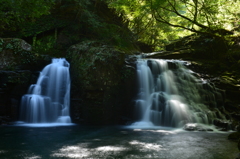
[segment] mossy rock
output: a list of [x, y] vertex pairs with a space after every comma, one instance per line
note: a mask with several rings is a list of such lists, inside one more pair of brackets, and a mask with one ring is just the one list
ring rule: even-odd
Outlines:
[[181, 39], [175, 41], [167, 45], [166, 46], [166, 50], [169, 51], [174, 51], [174, 52], [182, 50], [191, 50], [192, 56], [192, 57], [202, 59], [216, 59], [223, 58], [228, 49], [228, 46], [224, 40], [220, 38], [207, 35], [196, 34], [192, 34], [192, 35], [184, 37]]
[[130, 80], [130, 77], [133, 71], [125, 66], [125, 53], [117, 49], [116, 47], [107, 45], [97, 41], [85, 41], [78, 44], [72, 46], [68, 49], [67, 54], [67, 58], [71, 65], [70, 69], [71, 73], [72, 85], [71, 89], [72, 97], [77, 99], [81, 98], [83, 102], [80, 106], [75, 109], [79, 110], [80, 118], [85, 123], [93, 125], [96, 124], [113, 124], [119, 120], [122, 107], [125, 99], [123, 93], [123, 85], [124, 81]]
[[0, 60], [1, 58], [0, 65], [0, 69], [10, 70], [19, 69], [27, 65], [31, 65], [35, 60], [35, 55], [31, 52], [32, 48], [30, 44], [29, 44], [25, 41], [21, 39], [13, 38], [1, 38], [0, 41]]
[[74, 78], [78, 79], [81, 83], [84, 89], [98, 89], [102, 90], [109, 89], [107, 88], [116, 85], [120, 82], [121, 76], [120, 72], [124, 64], [125, 53], [111, 46], [108, 46], [96, 41], [84, 41], [84, 42], [74, 45], [69, 48], [67, 52], [67, 56], [70, 62], [73, 73]]

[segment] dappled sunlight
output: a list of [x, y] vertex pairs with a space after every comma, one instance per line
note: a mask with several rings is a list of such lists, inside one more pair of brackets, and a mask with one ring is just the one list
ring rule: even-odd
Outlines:
[[95, 150], [104, 152], [115, 151], [122, 151], [127, 149], [123, 147], [111, 146], [102, 146], [95, 149]]
[[163, 146], [161, 145], [159, 145], [155, 143], [149, 143], [141, 142], [136, 140], [132, 140], [134, 141], [129, 142], [129, 144], [134, 145], [140, 148], [141, 151], [145, 151], [150, 150], [157, 151], [164, 150]]
[[57, 151], [56, 151], [50, 156], [55, 157], [60, 157], [77, 158], [90, 158], [96, 156], [105, 156], [109, 155], [113, 153], [119, 153], [125, 150], [127, 150], [128, 149], [122, 146], [113, 146], [109, 145], [105, 146], [101, 146], [94, 148], [89, 148], [88, 144], [78, 144], [80, 145], [66, 146], [65, 146]]
[[51, 127], [66, 126], [73, 126], [77, 124], [71, 123], [28, 123], [20, 122], [16, 122], [14, 126], [18, 126], [22, 127], [20, 126], [25, 127]]
[[76, 158], [80, 158], [87, 157], [91, 155], [91, 151], [90, 153], [89, 149], [77, 146], [66, 146], [60, 149], [59, 150], [59, 151], [52, 154], [53, 157], [63, 157]]
[[0, 147], [0, 158], [12, 158], [35, 159], [61, 158], [68, 159], [85, 159], [120, 158], [124, 158], [128, 159], [137, 158], [162, 158], [175, 159], [176, 157], [180, 159], [193, 158], [216, 158], [219, 156], [224, 156], [221, 158], [233, 158], [238, 151], [236, 144], [227, 140], [227, 133], [188, 132], [181, 129], [175, 129], [167, 127], [162, 127], [162, 129], [125, 129], [113, 127], [96, 128], [68, 127], [42, 128], [32, 128], [26, 127], [22, 128], [16, 127], [6, 127], [1, 133], [2, 137]]
[[38, 156], [34, 155], [36, 156], [26, 157], [23, 159], [41, 159], [43, 157]]
[[184, 130], [182, 129], [176, 129], [168, 130], [160, 129], [156, 130], [146, 129], [134, 129], [134, 131], [144, 131], [149, 132], [160, 133], [165, 135], [176, 134], [180, 132], [184, 132]]

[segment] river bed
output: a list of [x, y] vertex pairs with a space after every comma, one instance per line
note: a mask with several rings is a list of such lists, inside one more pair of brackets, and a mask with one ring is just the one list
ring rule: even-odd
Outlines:
[[237, 143], [227, 139], [229, 132], [190, 132], [179, 129], [128, 129], [121, 127], [112, 126], [104, 127], [95, 127], [75, 125], [76, 126], [46, 127], [35, 127], [1, 126], [0, 129], [0, 159], [38, 159], [59, 158], [64, 159], [79, 158], [90, 159], [88, 158], [113, 159], [124, 159], [145, 158], [168, 159], [232, 159], [236, 158], [238, 154]]

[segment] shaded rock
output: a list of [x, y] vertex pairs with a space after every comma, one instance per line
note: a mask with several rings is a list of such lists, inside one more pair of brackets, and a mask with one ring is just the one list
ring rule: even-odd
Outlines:
[[154, 48], [153, 50], [153, 46], [147, 44], [139, 41], [138, 41], [135, 43], [142, 52], [153, 52]]
[[28, 87], [31, 82], [32, 74], [32, 72], [27, 70], [21, 70], [17, 71], [0, 71], [0, 116], [8, 116], [12, 119], [10, 120], [17, 120], [18, 116], [18, 109], [22, 95], [26, 93]]
[[35, 56], [31, 51], [32, 49], [30, 44], [29, 44], [25, 41], [21, 39], [13, 38], [0, 38], [0, 60], [1, 58], [0, 65], [0, 69], [18, 69], [26, 67], [35, 62]]
[[129, 112], [130, 109], [127, 110], [128, 104], [133, 98], [134, 87], [135, 77], [135, 72], [134, 68], [129, 65], [126, 66], [125, 59], [125, 53], [111, 46], [106, 45], [100, 42], [94, 41], [84, 41], [84, 42], [74, 45], [69, 48], [67, 52], [67, 56], [71, 65], [70, 70], [71, 72], [72, 86], [71, 90], [72, 94], [72, 98], [82, 99], [82, 102], [80, 106], [75, 105], [80, 108], [72, 108], [79, 110], [77, 119], [81, 119], [83, 121], [87, 124], [115, 124], [119, 122], [123, 112]]
[[40, 70], [47, 64], [51, 61], [51, 57], [44, 55], [38, 55], [32, 52], [32, 46], [25, 41], [21, 39], [15, 38], [0, 38], [0, 97], [0, 116], [8, 116], [12, 121], [18, 119], [18, 113], [22, 95], [26, 93], [28, 88], [30, 84], [35, 83]]
[[[238, 149], [240, 152], [240, 139], [238, 142]], [[239, 156], [240, 158], [240, 155]]]
[[166, 46], [166, 50], [175, 52], [183, 50], [190, 50], [191, 54], [192, 57], [196, 57], [200, 59], [205, 59], [203, 58], [211, 59], [209, 58], [213, 59], [220, 58], [222, 54], [226, 52], [227, 51], [227, 47], [223, 39], [217, 37], [213, 37], [208, 35], [194, 34], [193, 34], [189, 36], [186, 36], [183, 38], [175, 41]]
[[0, 125], [9, 125], [11, 120], [12, 119], [8, 116], [0, 116]]
[[240, 132], [235, 132], [230, 134], [229, 133], [228, 138], [229, 140], [238, 141], [240, 138]]
[[214, 119], [213, 124], [216, 126], [221, 128], [221, 131], [224, 131], [231, 130], [231, 126], [230, 123], [227, 122], [219, 119]]
[[187, 59], [191, 58], [192, 54], [191, 55], [191, 50], [187, 49], [188, 50], [171, 51], [162, 51], [158, 52], [148, 53], [143, 54], [145, 57], [150, 58], [168, 59]]

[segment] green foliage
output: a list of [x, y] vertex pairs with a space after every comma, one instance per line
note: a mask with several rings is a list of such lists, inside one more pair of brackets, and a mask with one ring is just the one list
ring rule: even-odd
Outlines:
[[62, 57], [62, 56], [59, 51], [56, 47], [56, 40], [54, 35], [49, 35], [47, 36], [43, 36], [45, 37], [38, 39], [36, 36], [36, 41], [34, 47], [33, 46], [33, 51], [36, 52], [39, 56], [39, 54], [43, 54], [48, 55], [52, 57]]
[[88, 0], [84, 1], [80, 0], [72, 0], [70, 1], [65, 1], [60, 4], [57, 10], [59, 16], [62, 20], [67, 16], [66, 18], [71, 19], [71, 21], [64, 31], [64, 34], [68, 36], [70, 42], [74, 44], [87, 39], [102, 41], [105, 43], [117, 46], [120, 48], [128, 48], [133, 47], [132, 43], [133, 39], [131, 32], [124, 24], [121, 20], [122, 20], [113, 9], [109, 9], [105, 2], [100, 0], [96, 1], [92, 1]]
[[[31, 0], [24, 0], [14, 1], [0, 0], [0, 25], [0, 37], [16, 37], [28, 40], [29, 43], [33, 45], [33, 50], [40, 54], [47, 54], [57, 56], [59, 50], [57, 47], [61, 46], [61, 49], [66, 49], [70, 46], [86, 39], [99, 40], [104, 41], [104, 42], [127, 50], [129, 48], [134, 48], [133, 43], [132, 45], [133, 38], [131, 33], [121, 20], [122, 20], [113, 9], [109, 9], [105, 2], [106, 1], [99, 0], [95, 1], [91, 0], [39, 0], [35, 1]], [[61, 34], [60, 43], [57, 43], [58, 35]], [[54, 30], [58, 30], [57, 34], [54, 35]], [[33, 42], [30, 40], [33, 39]]]
[[198, 33], [221, 37], [231, 34], [228, 30], [233, 30], [237, 31], [236, 27], [239, 28], [240, 16], [240, 12], [238, 8], [240, 1], [215, 0], [217, 1], [207, 0], [108, 0], [109, 6], [116, 8], [117, 12], [125, 14], [126, 21], [129, 21], [129, 26], [138, 37], [138, 40], [144, 42], [148, 44], [153, 45], [163, 46], [163, 43], [168, 43], [168, 42], [190, 34], [193, 32]]
[[[18, 31], [20, 26], [25, 23], [28, 22], [33, 22], [39, 17], [46, 14], [49, 14], [50, 9], [54, 2], [54, 0], [13, 0], [15, 1], [9, 0], [0, 0], [0, 30], [10, 31]], [[1, 31], [0, 32], [1, 35]]]

